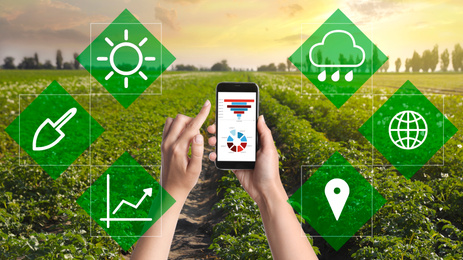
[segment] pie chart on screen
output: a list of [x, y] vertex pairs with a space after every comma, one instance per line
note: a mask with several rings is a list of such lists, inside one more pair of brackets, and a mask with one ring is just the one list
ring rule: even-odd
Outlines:
[[247, 143], [247, 139], [245, 135], [242, 133], [235, 130], [231, 130], [233, 131], [230, 131], [230, 134], [227, 139], [227, 144], [230, 150], [234, 152], [239, 152], [243, 151], [246, 147]]

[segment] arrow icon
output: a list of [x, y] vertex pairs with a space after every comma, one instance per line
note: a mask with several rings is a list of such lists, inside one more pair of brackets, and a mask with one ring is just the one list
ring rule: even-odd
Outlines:
[[[107, 208], [106, 213], [106, 218], [100, 218], [100, 221], [106, 221], [107, 223], [107, 228], [111, 227], [110, 226], [110, 221], [152, 221], [152, 218], [110, 218], [110, 176], [108, 173], [107, 178], [107, 202], [106, 200]], [[120, 208], [123, 204], [126, 204], [133, 208], [137, 209], [139, 206], [147, 196], [151, 197], [152, 195], [152, 188], [147, 188], [143, 190], [144, 194], [137, 204], [135, 205], [125, 200], [122, 200], [113, 212], [112, 214], [115, 214]]]
[[[52, 121], [48, 118], [38, 127], [34, 135], [33, 142], [33, 150], [36, 151], [41, 151], [49, 149], [53, 147], [61, 141], [65, 136], [65, 134], [61, 131], [61, 127], [63, 126], [76, 114], [77, 110], [76, 108], [71, 108], [62, 116], [55, 122]], [[45, 146], [37, 147], [37, 139], [40, 133], [43, 129], [48, 124], [52, 126], [54, 130], [60, 134], [60, 135], [55, 141]]]
[[136, 205], [135, 205], [131, 203], [126, 201], [127, 200], [122, 200], [116, 208], [112, 213], [113, 214], [115, 214], [120, 208], [123, 204], [125, 204], [133, 208], [137, 209], [138, 207], [143, 201], [146, 197], [147, 196], [151, 197], [152, 195], [152, 188], [148, 188], [143, 190], [144, 191], [144, 195], [142, 197], [138, 202]]

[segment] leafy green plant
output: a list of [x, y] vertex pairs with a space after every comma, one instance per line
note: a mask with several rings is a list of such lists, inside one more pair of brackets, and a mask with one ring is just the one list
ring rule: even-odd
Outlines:
[[[18, 115], [19, 99], [22, 111], [36, 96], [19, 94], [38, 94], [53, 80], [57, 80], [70, 94], [88, 94], [90, 86], [93, 94], [91, 104], [87, 95], [74, 95], [77, 100], [107, 131], [92, 145], [92, 149], [84, 152], [62, 176], [54, 181], [37, 166], [23, 166], [34, 163], [4, 131], [0, 132], [0, 259], [65, 259], [69, 258], [88, 259], [121, 259], [125, 253], [75, 202], [96, 178], [126, 150], [141, 164], [154, 176], [159, 175], [161, 134], [166, 116], [175, 117], [179, 112], [193, 117], [207, 98], [214, 104], [216, 83], [223, 81], [253, 81], [259, 84], [261, 92], [261, 112], [271, 128], [280, 157], [280, 174], [289, 196], [301, 185], [301, 165], [320, 165], [335, 152], [339, 151], [352, 165], [365, 165], [356, 167], [388, 201], [373, 218], [373, 223], [368, 222], [340, 251], [335, 252], [320, 238], [309, 238], [317, 253], [324, 257], [335, 256], [346, 259], [463, 259], [463, 178], [461, 173], [463, 156], [463, 134], [459, 132], [430, 161], [410, 181], [404, 178], [356, 131], [371, 115], [405, 80], [409, 79], [425, 93], [458, 92], [458, 82], [463, 81], [463, 74], [441, 74], [431, 75], [413, 74], [375, 75], [373, 92], [367, 83], [338, 110], [305, 81], [301, 92], [315, 94], [300, 96], [301, 74], [289, 73], [184, 73], [170, 72], [163, 74], [162, 96], [152, 93], [160, 93], [160, 82], [155, 82], [147, 91], [148, 95], [143, 95], [127, 109], [123, 109], [111, 96], [96, 94], [106, 92], [102, 86], [88, 83], [88, 73], [84, 71], [0, 71], [0, 110], [2, 117], [0, 128], [5, 129]], [[270, 259], [271, 255], [257, 206], [242, 188], [233, 173], [227, 173], [220, 178], [218, 191], [220, 198], [215, 207], [223, 218], [213, 229], [211, 248], [221, 259]], [[429, 99], [447, 116], [458, 129], [463, 129], [463, 99], [461, 95], [428, 95]], [[306, 181], [317, 167], [302, 172], [302, 181]], [[316, 234], [310, 226], [297, 215], [307, 233]], [[212, 112], [207, 123], [213, 123], [214, 116]], [[380, 167], [370, 167], [372, 161], [378, 165], [385, 164]], [[368, 94], [376, 94], [373, 103]], [[97, 167], [80, 166], [91, 164]]]

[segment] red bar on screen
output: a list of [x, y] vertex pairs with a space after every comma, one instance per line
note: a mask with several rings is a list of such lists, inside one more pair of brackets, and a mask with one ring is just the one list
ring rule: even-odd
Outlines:
[[254, 102], [254, 100], [250, 99], [225, 99], [224, 102]]
[[251, 105], [227, 105], [227, 108], [251, 108]]

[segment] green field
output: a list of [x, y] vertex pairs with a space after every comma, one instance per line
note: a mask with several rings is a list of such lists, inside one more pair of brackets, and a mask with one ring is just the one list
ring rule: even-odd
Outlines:
[[[175, 117], [177, 113], [193, 116], [207, 99], [211, 100], [215, 109], [215, 86], [221, 81], [253, 81], [261, 87], [260, 111], [271, 128], [281, 157], [280, 173], [289, 196], [301, 186], [301, 175], [304, 182], [316, 168], [301, 172], [301, 165], [320, 165], [338, 150], [352, 165], [366, 165], [356, 167], [388, 201], [373, 218], [373, 225], [368, 223], [336, 253], [322, 238], [314, 238], [313, 243], [319, 251], [321, 259], [463, 259], [463, 117], [463, 74], [431, 74], [389, 73], [377, 74], [339, 109], [332, 104], [303, 78], [297, 73], [215, 72], [199, 72], [195, 73], [167, 72], [162, 76], [162, 90], [159, 79], [126, 110], [84, 71], [0, 71], [0, 101], [2, 116], [0, 128], [4, 130], [36, 96], [19, 94], [39, 94], [54, 80], [58, 81], [85, 108], [106, 131], [75, 161], [73, 165], [92, 165], [90, 177], [90, 166], [71, 166], [55, 182], [38, 166], [21, 166], [36, 164], [4, 131], [0, 132], [0, 259], [61, 259], [65, 258], [106, 259], [119, 259], [126, 253], [96, 225], [75, 201], [125, 150], [143, 165], [160, 165], [161, 134], [166, 116]], [[408, 181], [391, 166], [368, 167], [374, 158], [375, 165], [389, 165], [386, 161], [357, 130], [406, 80], [411, 80], [459, 130], [429, 162], [430, 165], [444, 163], [444, 166], [424, 166]], [[211, 249], [218, 258], [231, 259], [266, 259], [271, 257], [257, 208], [231, 173], [223, 172], [219, 178], [219, 199], [215, 206], [223, 221], [213, 227]], [[154, 176], [160, 176], [157, 167], [144, 167]], [[318, 235], [305, 222], [303, 226], [307, 234]], [[214, 122], [214, 116], [211, 112], [207, 124]], [[202, 134], [206, 135], [206, 124], [202, 128]]]

